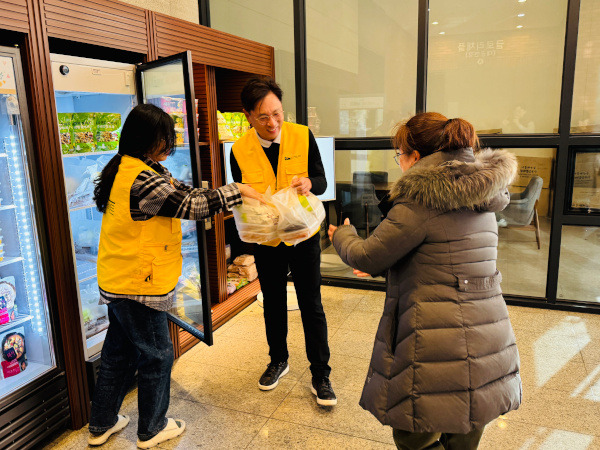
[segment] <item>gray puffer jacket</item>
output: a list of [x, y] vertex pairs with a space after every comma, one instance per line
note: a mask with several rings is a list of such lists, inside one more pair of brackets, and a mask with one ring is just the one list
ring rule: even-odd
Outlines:
[[391, 192], [394, 203], [387, 216], [368, 239], [362, 240], [351, 225], [339, 227], [333, 237], [333, 244], [344, 262], [357, 269], [372, 274], [387, 273], [386, 299], [360, 404], [382, 423], [408, 432], [432, 432], [465, 433], [484, 426], [500, 415], [518, 408], [522, 399], [518, 351], [500, 286], [501, 275], [496, 268], [498, 233], [494, 212], [504, 209], [509, 201], [507, 187], [516, 172], [516, 160], [509, 152], [485, 150], [475, 155], [470, 148], [452, 152], [439, 152], [422, 159], [399, 179]]

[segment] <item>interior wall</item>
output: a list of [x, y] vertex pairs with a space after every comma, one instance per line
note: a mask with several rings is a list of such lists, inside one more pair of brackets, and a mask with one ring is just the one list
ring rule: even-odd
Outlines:
[[198, 0], [120, 0], [122, 2], [160, 13], [198, 24], [199, 22], [199, 17]]

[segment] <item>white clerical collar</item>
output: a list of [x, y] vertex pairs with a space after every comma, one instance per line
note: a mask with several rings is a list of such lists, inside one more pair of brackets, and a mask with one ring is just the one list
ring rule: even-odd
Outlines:
[[260, 137], [260, 135], [256, 132], [256, 128], [254, 130], [259, 141], [259, 142], [263, 148], [268, 148], [270, 147], [272, 143], [280, 144], [281, 136], [281, 130], [280, 128], [280, 132], [276, 138], [272, 141], [266, 140]]

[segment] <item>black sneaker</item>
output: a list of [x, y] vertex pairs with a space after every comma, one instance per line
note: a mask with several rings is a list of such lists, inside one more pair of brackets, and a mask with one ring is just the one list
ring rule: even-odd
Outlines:
[[259, 380], [258, 385], [261, 390], [271, 390], [275, 388], [278, 384], [281, 377], [285, 375], [289, 372], [289, 366], [287, 362], [281, 362], [279, 363], [272, 363], [268, 364], [268, 367]]
[[311, 388], [312, 393], [317, 396], [317, 404], [323, 406], [333, 406], [337, 404], [337, 399], [335, 394], [332, 388], [330, 381], [328, 377], [324, 377], [320, 378], [313, 378]]

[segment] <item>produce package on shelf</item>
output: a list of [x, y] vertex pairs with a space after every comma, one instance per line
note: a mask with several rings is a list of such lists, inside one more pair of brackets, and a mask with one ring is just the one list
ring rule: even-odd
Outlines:
[[258, 275], [253, 255], [241, 255], [234, 259], [234, 263], [228, 266], [228, 279], [245, 279], [249, 282], [253, 281], [258, 278]]
[[249, 282], [248, 279], [242, 277], [236, 276], [228, 276], [227, 281], [227, 292], [229, 295], [233, 293], [237, 290], [250, 283]]
[[224, 141], [229, 141], [234, 140], [234, 136], [227, 121], [224, 116], [220, 111], [217, 111], [217, 115], [218, 129], [219, 140]]
[[255, 259], [253, 255], [244, 254], [239, 256], [234, 259], [234, 265], [241, 266], [247, 266], [251, 265], [255, 263]]
[[121, 120], [121, 115], [117, 113], [96, 113], [95, 117], [96, 135], [95, 133], [96, 147], [96, 151], [113, 151], [117, 150], [120, 136]]
[[109, 155], [103, 155], [99, 157], [83, 158], [79, 160], [72, 158], [68, 166], [65, 163], [65, 171], [69, 208], [74, 208], [86, 206], [93, 206], [93, 199], [94, 181], [101, 170], [112, 157]]
[[2, 351], [2, 359], [1, 364], [3, 377], [6, 378], [17, 375], [25, 370], [27, 366], [26, 346], [26, 342], [24, 334], [24, 327], [19, 327], [12, 330], [0, 334], [0, 343]]
[[72, 114], [73, 113], [58, 113], [58, 119], [61, 148], [63, 154], [67, 154], [72, 152], [73, 142]]
[[73, 146], [72, 148], [74, 153], [78, 153], [91, 152], [95, 150], [95, 113], [73, 113], [72, 116], [73, 142]]
[[310, 193], [307, 195], [299, 195], [295, 188], [289, 187], [276, 192], [271, 198], [279, 213], [279, 220], [277, 228], [277, 234], [280, 239], [286, 243], [291, 245], [295, 245], [306, 240], [315, 234], [319, 229], [321, 224], [325, 218], [325, 211], [322, 203], [314, 194]]
[[16, 293], [15, 280], [14, 276], [11, 276], [0, 279], [0, 325], [8, 323], [15, 320], [17, 318], [18, 312], [17, 306], [15, 302], [16, 298]]
[[106, 305], [99, 305], [99, 294], [97, 286], [93, 282], [80, 290], [82, 308], [84, 325], [87, 339], [99, 333], [108, 328], [108, 314]]
[[[241, 240], [245, 242], [263, 244], [267, 245], [271, 244], [277, 245], [277, 228], [279, 220], [279, 213], [273, 204], [264, 204], [254, 199], [244, 198], [242, 204], [234, 207], [233, 211], [235, 223]], [[267, 199], [270, 194], [270, 188], [265, 195]]]

